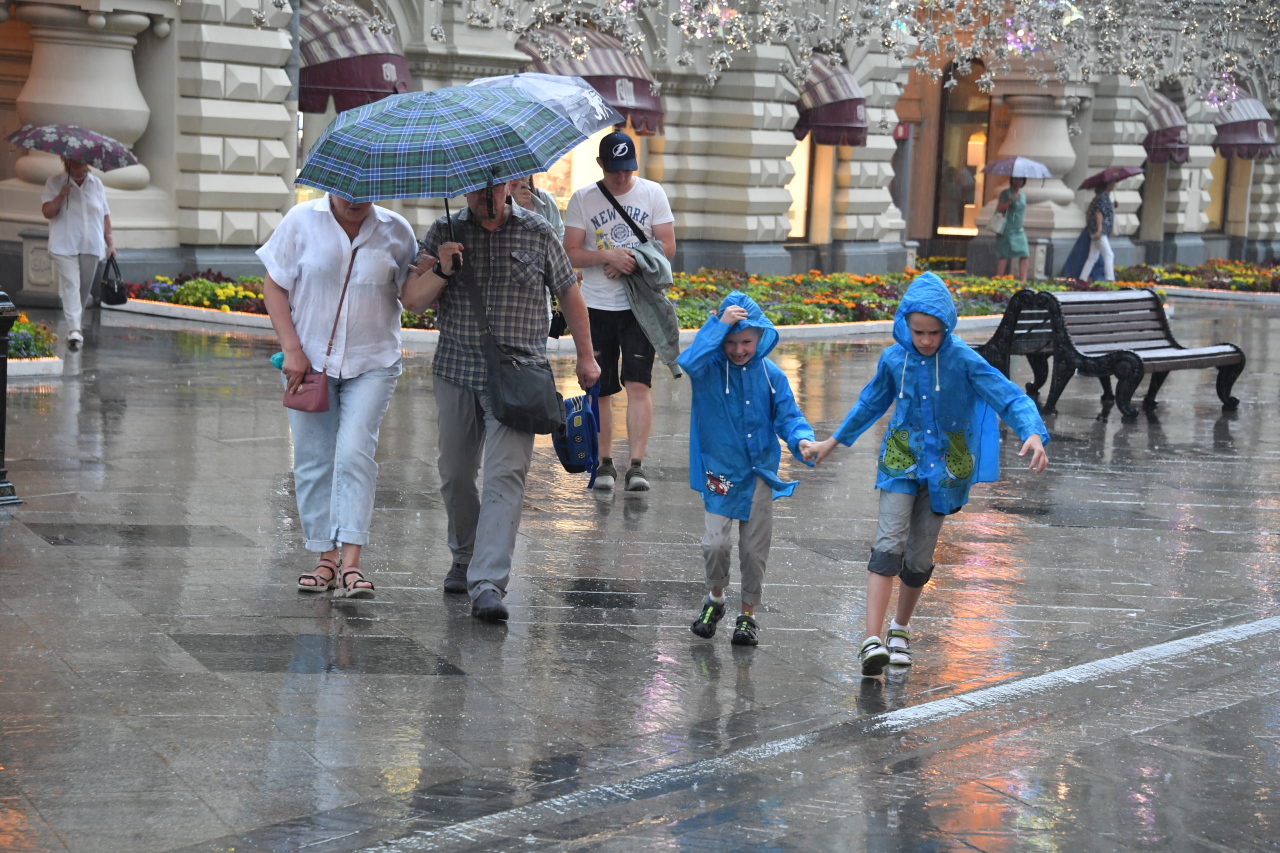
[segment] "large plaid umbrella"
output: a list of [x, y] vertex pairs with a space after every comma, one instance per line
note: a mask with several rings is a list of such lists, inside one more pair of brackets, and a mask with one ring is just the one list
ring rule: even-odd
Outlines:
[[585, 134], [589, 135], [608, 127], [626, 124], [626, 118], [605, 101], [601, 95], [583, 77], [555, 75], [533, 72], [525, 72], [520, 74], [474, 79], [467, 87], [511, 89], [520, 90], [559, 113]]
[[452, 87], [431, 91], [394, 95], [339, 115], [313, 147], [295, 182], [328, 191], [354, 203], [394, 198], [427, 197], [449, 198], [523, 175], [544, 171], [587, 136], [554, 110], [518, 90]]
[[124, 144], [108, 136], [74, 125], [33, 125], [27, 124], [5, 138], [17, 147], [39, 150], [91, 165], [104, 172], [138, 164], [137, 160]]

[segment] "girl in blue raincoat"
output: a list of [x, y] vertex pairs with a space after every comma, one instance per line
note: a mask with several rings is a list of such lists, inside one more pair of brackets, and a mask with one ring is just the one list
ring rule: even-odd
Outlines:
[[[877, 532], [868, 568], [867, 637], [859, 651], [863, 676], [879, 675], [888, 664], [911, 665], [909, 620], [933, 569], [933, 554], [944, 517], [964, 507], [972, 484], [998, 480], [999, 433], [996, 416], [1008, 423], [1024, 442], [1019, 455], [1032, 452], [1030, 470], [1038, 474], [1048, 466], [1044, 446], [1050, 438], [1033, 400], [952, 333], [958, 318], [947, 286], [933, 273], [924, 273], [911, 283], [896, 312], [892, 336], [898, 342], [882, 352], [876, 373], [835, 434], [813, 448], [812, 457], [819, 463], [840, 443], [849, 446], [896, 403], [880, 452], [876, 487], [881, 491]], [[899, 578], [898, 606], [885, 645], [879, 637], [895, 578]]]
[[778, 342], [778, 332], [757, 304], [747, 295], [734, 291], [723, 300], [718, 317], [712, 315], [677, 361], [691, 379], [690, 486], [702, 495], [706, 510], [703, 548], [708, 593], [691, 628], [699, 637], [710, 638], [725, 610], [724, 588], [728, 585], [733, 521], [740, 522], [741, 613], [736, 622], [732, 644], [756, 646], [759, 627], [753, 612], [759, 603], [772, 534], [772, 500], [792, 494], [798, 484], [779, 479], [780, 438], [799, 461], [814, 452], [813, 431], [798, 407], [785, 374], [766, 357]]

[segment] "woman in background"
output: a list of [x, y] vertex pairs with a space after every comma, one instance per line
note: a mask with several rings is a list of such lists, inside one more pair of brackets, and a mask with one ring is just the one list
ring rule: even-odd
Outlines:
[[1026, 205], [1026, 199], [1022, 191], [1027, 179], [1018, 177], [1012, 177], [1008, 188], [1002, 191], [999, 197], [996, 210], [1005, 215], [1005, 226], [996, 239], [997, 276], [1004, 275], [1012, 260], [1017, 258], [1018, 266], [1016, 277], [1020, 281], [1027, 281], [1029, 266], [1029, 249], [1023, 223]]
[[88, 302], [99, 262], [115, 254], [109, 210], [102, 181], [91, 173], [88, 164], [63, 157], [63, 172], [49, 177], [43, 192], [41, 213], [49, 222], [48, 249], [68, 329], [67, 339], [70, 350], [77, 349], [84, 340], [82, 329], [83, 310]]

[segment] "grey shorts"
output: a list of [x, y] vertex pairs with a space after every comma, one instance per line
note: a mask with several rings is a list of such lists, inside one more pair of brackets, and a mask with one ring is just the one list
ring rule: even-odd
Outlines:
[[921, 483], [918, 494], [912, 495], [881, 490], [876, 537], [868, 567], [870, 572], [890, 577], [899, 577], [903, 585], [915, 588], [922, 587], [930, 580], [933, 570], [933, 556], [942, 524], [946, 516], [932, 511], [927, 486]]

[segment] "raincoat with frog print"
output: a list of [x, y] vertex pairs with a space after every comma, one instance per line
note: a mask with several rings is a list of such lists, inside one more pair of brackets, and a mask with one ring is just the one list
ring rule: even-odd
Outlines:
[[[1050, 439], [1034, 401], [953, 333], [957, 317], [952, 297], [943, 281], [931, 272], [916, 277], [902, 298], [895, 316], [893, 335], [897, 343], [882, 352], [876, 374], [834, 435], [835, 439], [848, 447], [896, 403], [881, 449], [876, 488], [916, 495], [920, 481], [926, 482], [933, 512], [944, 514], [956, 513], [967, 501], [970, 487], [976, 482], [994, 482], [999, 476], [999, 434], [996, 416], [1008, 423], [1023, 441], [1037, 433], [1046, 445]], [[907, 319], [910, 313], [923, 313], [941, 320], [944, 330], [942, 344], [932, 356], [922, 356], [913, 345]]]
[[[690, 486], [702, 495], [707, 512], [743, 521], [748, 520], [757, 477], [770, 485], [773, 499], [792, 495], [798, 483], [780, 480], [778, 473], [781, 454], [778, 438], [783, 440], [796, 458], [803, 462], [798, 442], [813, 439], [815, 434], [798, 407], [784, 372], [766, 357], [779, 341], [778, 331], [751, 297], [736, 291], [724, 298], [719, 312], [735, 304], [747, 309], [748, 318], [731, 326], [712, 316], [701, 328], [692, 344], [677, 359], [690, 377], [692, 388], [690, 451]], [[732, 365], [722, 349], [725, 337], [751, 327], [761, 330], [755, 356], [743, 366]]]

